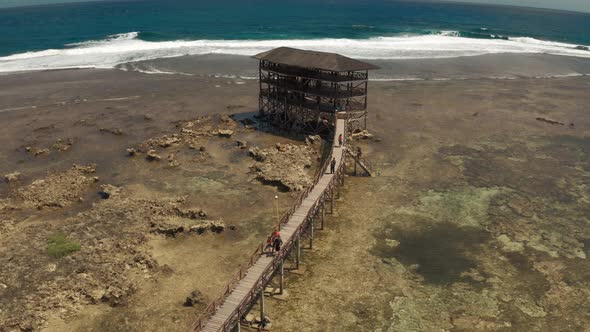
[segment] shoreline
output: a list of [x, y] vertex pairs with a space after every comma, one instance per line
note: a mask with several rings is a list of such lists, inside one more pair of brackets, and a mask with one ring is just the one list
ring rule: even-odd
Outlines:
[[[584, 76], [590, 75], [590, 58], [574, 57], [545, 54], [519, 54], [502, 53], [451, 58], [411, 59], [386, 60], [376, 59], [372, 60], [360, 59], [377, 65], [382, 68], [370, 72], [370, 81], [421, 81], [487, 79], [525, 79], [554, 78]], [[153, 76], [185, 76], [190, 77], [253, 80], [258, 80], [257, 61], [248, 56], [221, 54], [208, 54], [204, 55], [190, 55], [126, 63], [118, 65], [113, 68], [82, 67], [76, 68], [63, 68], [34, 71], [24, 71], [0, 73], [0, 77], [7, 78], [22, 75], [39, 75], [45, 73], [65, 73], [73, 71], [114, 71], [138, 73]]]

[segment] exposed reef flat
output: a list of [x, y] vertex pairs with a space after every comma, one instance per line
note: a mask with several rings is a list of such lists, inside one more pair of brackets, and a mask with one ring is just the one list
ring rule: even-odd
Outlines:
[[[311, 252], [306, 251], [303, 259], [307, 272], [302, 276], [291, 276], [288, 281], [289, 300], [273, 302], [267, 306], [274, 326], [287, 330], [313, 331], [318, 328], [329, 331], [583, 331], [590, 323], [590, 246], [590, 195], [588, 190], [590, 165], [590, 117], [587, 112], [589, 80], [585, 78], [501, 81], [483, 80], [436, 82], [382, 82], [372, 84], [370, 129], [380, 140], [359, 142], [366, 157], [373, 161], [376, 178], [350, 177], [345, 181], [345, 192]], [[536, 120], [540, 116], [575, 126], [562, 126]]]
[[[288, 277], [288, 302], [268, 302], [267, 309], [276, 330], [287, 330], [380, 331], [437, 330], [580, 330], [589, 325], [589, 204], [588, 189], [590, 120], [587, 113], [589, 79], [585, 77], [543, 79], [370, 82], [370, 131], [377, 139], [358, 141], [374, 170], [375, 178], [347, 178], [342, 196], [312, 252], [303, 251], [307, 272], [301, 277]], [[273, 151], [293, 145], [306, 153], [305, 142], [263, 132], [257, 123], [239, 121], [256, 114], [257, 83], [239, 78], [175, 75], [150, 75], [112, 70], [67, 70], [2, 76], [0, 83], [1, 98], [0, 195], [4, 209], [0, 219], [1, 319], [5, 322], [45, 330], [116, 331], [185, 330], [198, 311], [221, 290], [227, 280], [265, 237], [276, 221], [273, 196], [279, 195], [282, 211], [298, 193], [260, 184], [249, 148]], [[64, 257], [54, 258], [49, 246], [59, 242]], [[304, 161], [300, 166], [310, 174], [316, 169]], [[21, 317], [7, 314], [13, 311], [26, 305]], [[565, 125], [536, 120], [549, 119]], [[46, 186], [32, 185], [43, 180]]]

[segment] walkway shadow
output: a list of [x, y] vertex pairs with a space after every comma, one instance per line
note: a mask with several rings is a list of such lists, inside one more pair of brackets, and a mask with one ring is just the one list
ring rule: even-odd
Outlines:
[[[276, 127], [271, 124], [264, 119], [259, 117], [259, 112], [256, 111], [252, 112], [234, 113], [229, 116], [243, 126], [251, 126], [262, 132], [289, 139], [304, 141], [306, 137], [310, 135], [310, 134], [301, 133], [301, 131], [295, 130], [284, 130]], [[324, 139], [331, 140], [332, 138], [329, 133], [321, 133], [320, 135]]]

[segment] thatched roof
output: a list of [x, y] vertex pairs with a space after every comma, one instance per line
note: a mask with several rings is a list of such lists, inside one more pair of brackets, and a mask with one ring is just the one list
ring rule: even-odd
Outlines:
[[255, 55], [254, 58], [261, 60], [265, 60], [276, 63], [293, 66], [318, 69], [337, 72], [342, 72], [366, 70], [378, 69], [379, 67], [371, 64], [347, 57], [334, 53], [321, 52], [317, 51], [304, 50], [286, 47], [281, 47]]

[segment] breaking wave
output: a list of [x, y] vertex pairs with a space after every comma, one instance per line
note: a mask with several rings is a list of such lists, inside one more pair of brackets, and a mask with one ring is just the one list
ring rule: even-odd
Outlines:
[[214, 54], [229, 54], [250, 56], [276, 47], [283, 46], [339, 53], [351, 57], [365, 59], [413, 59], [446, 58], [501, 53], [539, 53], [590, 58], [590, 51], [576, 45], [535, 39], [526, 37], [511, 37], [469, 38], [456, 31], [443, 31], [436, 34], [405, 36], [378, 37], [363, 39], [296, 39], [274, 40], [193, 40], [161, 41], [157, 42], [140, 40], [140, 32], [132, 32], [114, 35], [101, 40], [95, 40], [66, 45], [66, 48], [23, 53], [0, 57], [0, 72], [14, 72], [74, 68], [113, 68], [118, 65], [131, 62], [189, 55]]

